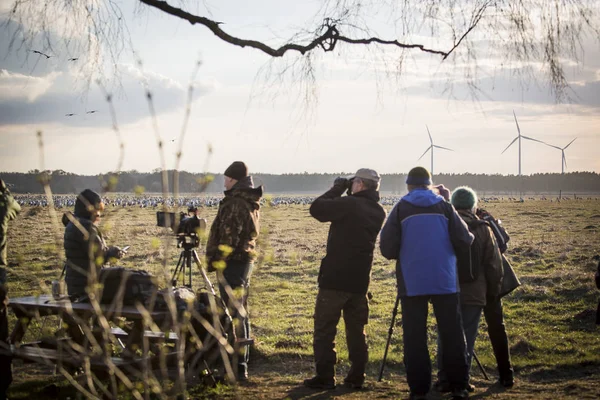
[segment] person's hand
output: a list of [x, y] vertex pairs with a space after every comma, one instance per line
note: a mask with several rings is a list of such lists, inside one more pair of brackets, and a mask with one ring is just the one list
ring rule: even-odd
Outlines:
[[120, 247], [116, 246], [110, 246], [108, 249], [107, 254], [107, 258], [109, 259], [114, 258], [121, 259], [124, 255], [125, 253]]
[[334, 181], [334, 186], [335, 186], [346, 189], [348, 186], [349, 179], [341, 177], [337, 177]]
[[438, 192], [446, 201], [450, 201], [450, 191], [442, 184], [438, 185], [433, 187], [438, 190]]

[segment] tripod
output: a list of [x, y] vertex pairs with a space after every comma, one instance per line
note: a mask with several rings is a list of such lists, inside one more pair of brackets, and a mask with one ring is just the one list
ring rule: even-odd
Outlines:
[[[182, 285], [192, 289], [192, 261], [196, 264], [201, 274], [206, 286], [210, 291], [213, 296], [217, 296], [213, 285], [208, 277], [205, 270], [202, 266], [200, 259], [195, 248], [199, 247], [199, 238], [194, 234], [190, 235], [177, 235], [178, 247], [183, 247], [179, 259], [172, 276], [171, 281], [172, 286], [177, 286], [177, 279], [180, 274], [182, 275]], [[186, 271], [187, 273], [188, 282], [186, 285]]]
[[[184, 245], [184, 248], [181, 252], [179, 259], [172, 276], [171, 282], [173, 286], [177, 286], [177, 279], [180, 273], [182, 276], [182, 285], [192, 289], [192, 260], [199, 265], [200, 261], [195, 249]], [[186, 285], [186, 271], [187, 273], [187, 283]]]

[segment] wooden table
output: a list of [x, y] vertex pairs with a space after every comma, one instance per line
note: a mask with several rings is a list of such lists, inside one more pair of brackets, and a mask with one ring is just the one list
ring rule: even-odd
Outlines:
[[[135, 306], [100, 305], [101, 312], [109, 322], [121, 318], [132, 324], [132, 329], [110, 328], [110, 339], [107, 343], [106, 329], [101, 329], [97, 338], [103, 344], [109, 344], [118, 346], [100, 346], [101, 353], [90, 351], [89, 340], [89, 331], [94, 324], [89, 325], [88, 334], [76, 339], [71, 332], [81, 325], [76, 322], [89, 321], [97, 315], [91, 303], [72, 303], [68, 299], [56, 300], [48, 295], [11, 298], [9, 305], [18, 319], [10, 337], [11, 350], [14, 357], [34, 362], [79, 368], [83, 365], [89, 365], [92, 371], [107, 371], [111, 368], [117, 367], [139, 377], [143, 376], [142, 370], [149, 368], [161, 368], [176, 369], [178, 364], [177, 351], [179, 338], [173, 331], [173, 319], [169, 311], [164, 310], [143, 312]], [[217, 358], [222, 356], [223, 341], [204, 331], [200, 338], [202, 345], [200, 350], [186, 336], [184, 361], [187, 375], [194, 376], [205, 369], [212, 370]], [[68, 338], [54, 340], [49, 344], [42, 341], [23, 343], [23, 339], [32, 320], [39, 319], [49, 316], [60, 316], [70, 330]], [[253, 344], [253, 339], [238, 339], [232, 344], [235, 349]], [[158, 344], [173, 344], [168, 352], [155, 351]], [[151, 330], [144, 330], [148, 316], [159, 329]], [[116, 355], [107, 349], [121, 346]], [[227, 335], [235, 336], [232, 331], [227, 330]], [[153, 352], [147, 351], [151, 345]], [[195, 332], [200, 335], [199, 330]]]
[[[78, 319], [85, 322], [97, 314], [90, 303], [72, 303], [68, 298], [57, 300], [48, 295], [15, 298], [11, 298], [9, 305], [17, 317], [16, 324], [10, 335], [11, 350], [14, 356], [26, 360], [47, 363], [60, 363], [78, 367], [87, 356], [92, 366], [98, 369], [105, 368], [110, 364], [120, 366], [147, 363], [149, 358], [133, 356], [136, 346], [141, 349], [143, 337], [153, 341], [167, 341], [174, 342], [178, 339], [176, 334], [172, 332], [159, 332], [144, 330], [144, 319], [149, 315], [155, 324], [162, 328], [171, 326], [172, 317], [168, 311], [149, 311], [143, 314], [136, 306], [99, 305], [102, 313], [108, 321], [113, 321], [120, 317], [132, 322], [132, 328], [127, 331], [119, 328], [110, 327], [110, 333], [121, 345], [124, 354], [130, 354], [126, 357], [113, 357], [109, 354], [97, 354], [93, 356], [77, 351], [75, 346], [60, 346], [61, 340], [65, 343], [66, 339], [58, 339], [50, 345], [46, 342], [38, 341], [27, 343], [22, 343], [23, 338], [32, 320], [39, 319], [49, 316], [60, 316], [70, 329], [70, 333], [80, 326], [74, 321]], [[73, 342], [85, 347], [85, 335], [79, 338], [71, 338]]]

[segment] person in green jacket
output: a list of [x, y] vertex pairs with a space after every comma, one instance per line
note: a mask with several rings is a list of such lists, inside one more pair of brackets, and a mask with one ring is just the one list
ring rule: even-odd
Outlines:
[[8, 343], [8, 320], [7, 316], [8, 294], [6, 283], [7, 274], [6, 269], [8, 267], [7, 256], [7, 240], [8, 222], [16, 218], [21, 209], [19, 205], [12, 196], [3, 180], [0, 178], [0, 400], [6, 399], [6, 392], [12, 381], [11, 358]]

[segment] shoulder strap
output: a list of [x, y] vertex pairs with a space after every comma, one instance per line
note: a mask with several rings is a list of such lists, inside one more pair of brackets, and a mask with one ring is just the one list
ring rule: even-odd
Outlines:
[[467, 223], [469, 230], [473, 230], [474, 229], [478, 226], [481, 225], [485, 225], [489, 226], [489, 224], [487, 221], [479, 219], [475, 219]]
[[60, 280], [64, 277], [66, 270], [67, 262], [66, 260], [63, 266], [63, 268], [59, 277], [58, 280]]

